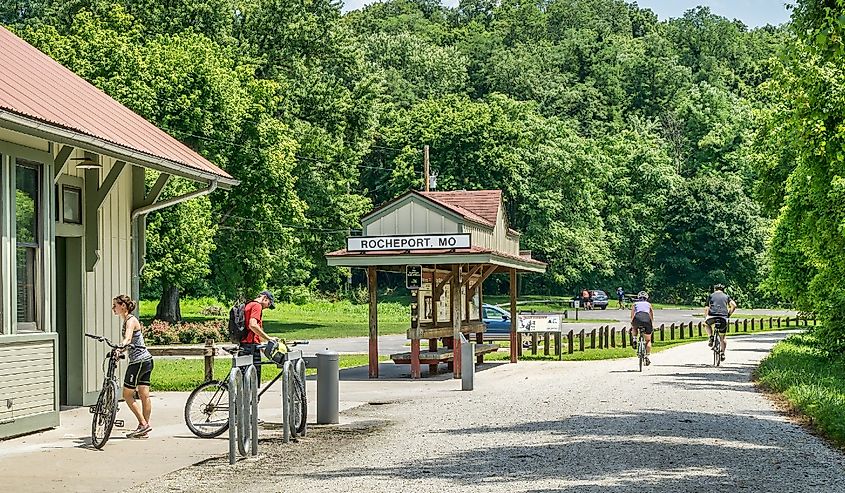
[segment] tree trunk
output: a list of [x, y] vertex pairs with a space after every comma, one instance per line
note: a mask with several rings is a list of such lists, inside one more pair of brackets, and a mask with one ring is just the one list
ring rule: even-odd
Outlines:
[[174, 323], [182, 321], [180, 306], [179, 291], [175, 286], [167, 286], [162, 292], [159, 303], [157, 306], [155, 319], [165, 321], [169, 323]]

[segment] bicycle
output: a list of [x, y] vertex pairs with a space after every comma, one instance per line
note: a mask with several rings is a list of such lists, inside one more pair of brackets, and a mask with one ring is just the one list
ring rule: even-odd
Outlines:
[[713, 336], [713, 344], [712, 348], [714, 357], [714, 366], [720, 366], [723, 357], [722, 344], [722, 339], [726, 336], [720, 331], [722, 324], [717, 319], [711, 327], [710, 325]]
[[[229, 428], [229, 398], [228, 380], [218, 380], [212, 379], [201, 384], [194, 389], [189, 396], [184, 409], [184, 417], [187, 426], [193, 434], [201, 438], [214, 438], [224, 433]], [[273, 364], [283, 369], [285, 361], [300, 361], [303, 368], [288, 372], [289, 387], [292, 391], [292, 396], [284, 396], [291, 399], [291, 411], [290, 422], [285, 424], [289, 426], [292, 435], [305, 435], [307, 419], [307, 399], [305, 381], [304, 361], [301, 357], [301, 351], [296, 354], [284, 353], [284, 358], [280, 361], [263, 361], [257, 364], [264, 365]], [[275, 383], [285, 376], [285, 372], [281, 371], [258, 392], [258, 400]], [[221, 348], [232, 356], [233, 364], [240, 351], [238, 345]], [[285, 344], [289, 347], [308, 344], [308, 341], [297, 341]], [[267, 346], [261, 345], [259, 349]]]
[[[92, 446], [97, 449], [101, 449], [108, 440], [115, 425], [121, 428], [124, 424], [122, 420], [115, 420], [118, 409], [118, 396], [120, 388], [115, 373], [119, 359], [125, 358], [125, 354], [121, 353], [123, 349], [136, 347], [131, 344], [120, 346], [114, 344], [105, 337], [86, 333], [85, 336], [104, 343], [111, 348], [106, 355], [104, 365], [105, 375], [102, 388], [96, 404], [89, 407], [89, 412], [93, 414], [92, 423]], [[107, 361], [109, 367], [105, 367]]]

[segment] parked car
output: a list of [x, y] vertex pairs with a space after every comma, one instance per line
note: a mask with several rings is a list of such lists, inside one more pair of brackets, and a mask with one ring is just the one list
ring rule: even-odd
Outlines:
[[[488, 334], [509, 334], [511, 329], [510, 313], [507, 311], [495, 305], [483, 304], [482, 309], [482, 320], [485, 326], [485, 332]], [[519, 320], [521, 327], [522, 323], [521, 317]]]
[[609, 301], [607, 294], [601, 290], [591, 290], [590, 292], [591, 294], [593, 309], [599, 308], [603, 310], [607, 308]]

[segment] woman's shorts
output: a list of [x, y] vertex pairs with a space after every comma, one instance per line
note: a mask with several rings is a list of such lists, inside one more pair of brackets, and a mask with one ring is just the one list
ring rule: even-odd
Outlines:
[[651, 318], [648, 312], [637, 312], [632, 322], [632, 327], [636, 328], [641, 331], [645, 334], [649, 334], [653, 333], [653, 326]]
[[127, 367], [124, 380], [124, 387], [135, 390], [137, 386], [142, 385], [150, 386], [151, 371], [153, 370], [154, 364], [152, 359], [148, 359], [143, 361], [132, 363]]
[[706, 319], [706, 323], [711, 327], [716, 328], [719, 332], [723, 333], [727, 332], [728, 326], [728, 322], [726, 318], [722, 317], [711, 317]]

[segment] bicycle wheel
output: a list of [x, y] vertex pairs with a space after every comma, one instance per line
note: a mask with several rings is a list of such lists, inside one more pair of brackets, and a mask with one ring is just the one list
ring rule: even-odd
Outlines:
[[714, 353], [714, 366], [720, 366], [721, 358], [721, 343], [720, 336], [717, 331], [714, 336], [713, 355]]
[[92, 421], [92, 446], [98, 449], [102, 448], [108, 440], [112, 431], [114, 425], [117, 408], [117, 383], [113, 381], [104, 384], [95, 407], [94, 414]]
[[642, 372], [643, 365], [644, 361], [645, 353], [644, 343], [642, 339], [641, 338], [638, 342], [638, 347], [639, 367], [639, 371]]
[[193, 390], [187, 400], [184, 412], [185, 422], [192, 433], [201, 438], [213, 438], [219, 436], [228, 429], [229, 421], [229, 399], [227, 382], [212, 380], [204, 383]]
[[298, 371], [293, 370], [293, 377], [292, 414], [292, 424], [295, 428], [297, 435], [301, 436], [305, 435], [307, 420], [307, 398], [306, 394], [305, 383], [302, 379]]

